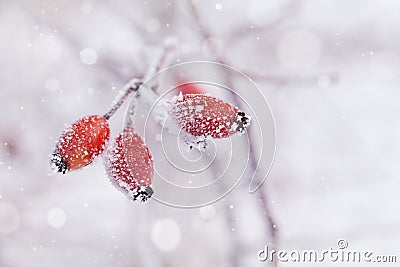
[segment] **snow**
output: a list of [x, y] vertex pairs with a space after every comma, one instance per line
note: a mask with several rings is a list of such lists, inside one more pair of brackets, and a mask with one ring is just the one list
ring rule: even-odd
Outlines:
[[55, 78], [48, 78], [50, 79], [46, 80], [45, 85], [46, 89], [51, 92], [56, 92], [60, 90], [61, 86], [59, 80]]
[[4, 235], [13, 233], [18, 230], [18, 228], [20, 224], [21, 219], [20, 218], [20, 214], [16, 207], [13, 204], [6, 201], [1, 201], [0, 204], [0, 234]]
[[58, 229], [63, 227], [66, 222], [66, 215], [63, 209], [56, 207], [55, 208], [51, 208], [48, 212], [47, 217], [48, 222], [51, 227]]
[[158, 19], [152, 18], [153, 19], [149, 19], [146, 23], [145, 26], [147, 31], [151, 33], [154, 33], [158, 31], [160, 27], [160, 23]]
[[248, 5], [246, 9], [249, 19], [254, 25], [259, 26], [265, 26], [271, 24], [276, 21], [279, 17], [280, 9], [281, 9], [281, 5], [278, 0], [251, 0]]
[[210, 220], [216, 215], [216, 211], [213, 205], [207, 205], [209, 206], [202, 207], [199, 209], [200, 217], [205, 220]]
[[82, 13], [87, 14], [91, 13], [93, 10], [93, 6], [91, 2], [87, 1], [86, 1], [82, 4], [81, 9]]
[[312, 31], [305, 30], [297, 30], [291, 31], [287, 33], [281, 37], [278, 43], [277, 52], [279, 60], [283, 67], [287, 68], [289, 70], [300, 71], [304, 71], [313, 67], [317, 64], [320, 58], [322, 52], [322, 46], [319, 37], [315, 35]]
[[90, 48], [84, 48], [84, 49], [80, 51], [80, 58], [82, 62], [83, 63], [88, 65], [92, 65], [96, 63], [98, 58], [97, 54], [95, 50]]
[[[193, 1], [204, 26], [211, 34], [205, 40], [185, 2], [140, 1], [56, 1], [39, 3], [7, 0], [0, 2], [1, 14], [0, 32], [4, 40], [0, 45], [2, 55], [0, 76], [2, 121], [0, 128], [0, 266], [100, 266], [177, 266], [240, 266], [269, 266], [257, 260], [257, 252], [271, 241], [270, 226], [264, 216], [259, 195], [248, 195], [246, 176], [235, 190], [209, 207], [183, 210], [163, 205], [154, 200], [139, 204], [130, 202], [110, 185], [101, 158], [82, 169], [65, 175], [49, 174], [48, 158], [64, 125], [89, 114], [104, 114], [119, 90], [132, 78], [141, 78], [166, 38], [174, 37], [176, 49], [171, 62], [222, 58], [251, 77], [269, 101], [277, 125], [277, 154], [271, 173], [261, 189], [268, 194], [268, 202], [278, 230], [278, 248], [322, 250], [334, 246], [339, 238], [345, 238], [352, 249], [363, 248], [383, 254], [396, 254], [400, 238], [398, 209], [399, 167], [399, 72], [398, 34], [400, 22], [398, 14], [400, 3], [394, 0], [342, 1], [287, 0], [283, 1]], [[215, 164], [207, 168], [213, 158], [213, 142], [195, 164], [182, 159], [176, 140], [159, 131], [159, 124], [152, 121], [142, 133], [152, 152], [157, 171], [178, 186], [203, 187], [216, 180], [225, 169], [231, 151], [228, 140], [217, 140]], [[52, 208], [61, 208], [65, 214], [64, 224], [58, 229], [50, 225], [47, 215]], [[122, 131], [126, 105], [110, 120], [112, 137]], [[135, 124], [147, 119], [148, 104], [138, 103]], [[202, 174], [184, 173], [174, 168], [165, 159], [166, 155], [176, 166], [195, 171], [205, 169]], [[239, 146], [233, 153], [241, 157], [240, 162], [247, 160], [247, 146]], [[237, 160], [227, 176], [233, 177], [243, 169]], [[242, 84], [236, 77], [231, 80], [234, 89], [241, 92]], [[218, 96], [235, 105], [231, 96], [218, 91]], [[255, 105], [257, 116], [264, 116], [266, 108]], [[91, 49], [87, 58], [81, 60], [81, 50]], [[245, 100], [259, 97], [253, 92], [248, 92]], [[189, 79], [193, 73], [189, 70], [181, 76]], [[171, 190], [171, 200], [184, 198], [176, 195]], [[225, 77], [216, 72], [222, 84]], [[253, 115], [251, 126], [258, 124]], [[164, 153], [165, 141], [170, 149]], [[183, 196], [191, 200], [193, 193]], [[297, 266], [310, 266], [298, 262]], [[247, 138], [235, 135], [231, 138]]]
[[167, 218], [162, 218], [155, 222], [152, 227], [151, 234], [151, 238], [155, 246], [159, 249], [164, 251], [168, 251], [172, 250], [178, 246], [180, 242], [181, 236], [181, 232], [179, 227], [175, 221], [171, 219]]

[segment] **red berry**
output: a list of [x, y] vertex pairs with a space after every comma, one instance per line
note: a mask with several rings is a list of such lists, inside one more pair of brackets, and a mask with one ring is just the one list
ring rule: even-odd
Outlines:
[[176, 88], [176, 90], [178, 93], [182, 92], [182, 94], [203, 94], [205, 93], [198, 84], [194, 83], [189, 83], [191, 82], [186, 83], [182, 81], [180, 86]]
[[95, 158], [105, 149], [106, 144], [110, 137], [110, 129], [107, 120], [102, 116], [93, 115], [84, 117], [79, 120], [66, 129], [58, 141], [54, 152], [51, 156], [51, 162], [54, 168], [60, 172], [64, 173], [68, 170], [69, 171], [79, 169], [92, 163]]
[[131, 199], [135, 200], [140, 197], [143, 202], [150, 198], [153, 193], [152, 187], [150, 187], [154, 173], [153, 159], [148, 148], [144, 143], [143, 139], [131, 128], [126, 128], [120, 133], [106, 153], [105, 164], [107, 174], [114, 186], [125, 194]]
[[237, 132], [243, 133], [250, 122], [250, 118], [243, 112], [236, 107], [220, 99], [208, 95], [200, 94], [181, 94], [178, 96], [173, 104], [172, 112], [174, 115], [177, 123], [188, 133], [194, 136], [200, 136], [216, 138], [225, 138]]

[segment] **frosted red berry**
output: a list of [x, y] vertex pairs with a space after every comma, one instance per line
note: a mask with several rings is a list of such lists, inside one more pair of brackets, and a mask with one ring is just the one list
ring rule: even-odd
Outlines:
[[173, 103], [172, 112], [175, 117], [176, 122], [188, 133], [194, 136], [200, 136], [216, 138], [225, 138], [238, 132], [243, 133], [250, 122], [250, 117], [246, 115], [243, 111], [227, 102], [212, 96], [201, 94], [180, 94]]
[[74, 123], [66, 129], [57, 142], [55, 150], [50, 159], [53, 168], [60, 172], [64, 173], [68, 171], [76, 170], [91, 164], [96, 157], [103, 152], [110, 137], [110, 129], [106, 118], [102, 116], [93, 115], [84, 117]]
[[150, 198], [153, 193], [151, 186], [154, 173], [154, 165], [151, 153], [141, 137], [131, 128], [125, 128], [117, 137], [105, 154], [105, 165], [107, 174], [113, 185], [133, 200], [141, 199], [143, 202]]
[[205, 93], [203, 89], [197, 84], [195, 83], [179, 81], [182, 83], [176, 89], [176, 90], [179, 94], [180, 92], [185, 95], [186, 94], [203, 94]]

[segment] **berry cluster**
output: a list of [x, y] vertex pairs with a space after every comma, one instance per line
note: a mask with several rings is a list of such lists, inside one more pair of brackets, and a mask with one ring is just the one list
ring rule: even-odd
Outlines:
[[[125, 93], [110, 111], [103, 116], [95, 115], [87, 116], [80, 119], [67, 128], [58, 140], [54, 151], [50, 157], [50, 161], [54, 170], [64, 173], [82, 168], [92, 163], [96, 157], [104, 152], [104, 163], [108, 177], [113, 185], [131, 199], [145, 201], [151, 197], [154, 192], [151, 186], [154, 173], [154, 162], [151, 154], [140, 135], [130, 126], [124, 129], [109, 146], [110, 130], [108, 121], [125, 100], [130, 92], [135, 92], [141, 88], [142, 83], [136, 83], [134, 87], [129, 87]], [[250, 122], [250, 117], [236, 107], [220, 99], [201, 93], [192, 89], [188, 90], [182, 90], [179, 95], [171, 99], [169, 113], [173, 115], [177, 125], [189, 135], [204, 141], [203, 148], [206, 148], [205, 138], [225, 138], [238, 132], [243, 133]]]

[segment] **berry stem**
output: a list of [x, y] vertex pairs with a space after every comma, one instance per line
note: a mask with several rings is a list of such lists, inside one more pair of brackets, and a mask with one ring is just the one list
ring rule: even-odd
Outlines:
[[153, 62], [149, 67], [146, 73], [142, 79], [132, 79], [117, 96], [112, 107], [110, 109], [104, 116], [107, 120], [110, 119], [126, 100], [131, 93], [134, 92], [136, 93], [146, 80], [161, 70], [167, 59], [168, 54], [173, 47], [173, 42], [170, 40], [166, 40], [159, 54]]
[[107, 120], [111, 118], [115, 113], [122, 105], [128, 97], [132, 92], [137, 92], [143, 83], [137, 79], [133, 79], [135, 80], [132, 80], [125, 86], [122, 94], [119, 94], [114, 102], [114, 104], [110, 109], [104, 116]]

